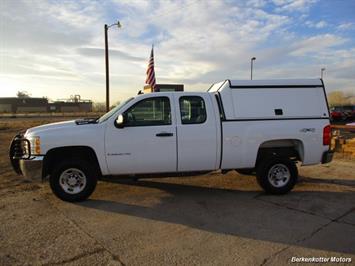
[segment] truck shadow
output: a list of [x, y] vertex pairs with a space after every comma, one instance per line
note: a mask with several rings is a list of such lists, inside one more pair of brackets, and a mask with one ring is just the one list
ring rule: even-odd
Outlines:
[[182, 225], [197, 229], [220, 234], [232, 235], [257, 240], [268, 241], [316, 249], [355, 254], [355, 238], [349, 236], [355, 235], [355, 221], [346, 219], [348, 214], [354, 212], [355, 192], [295, 191], [283, 196], [276, 196], [266, 195], [259, 191], [247, 191], [162, 182], [154, 180], [140, 180], [136, 182], [128, 180], [112, 180], [124, 188], [137, 187], [157, 189], [164, 191], [169, 196], [159, 198], [159, 203], [148, 206], [142, 203], [144, 199], [134, 192], [127, 194], [133, 197], [134, 203], [122, 196], [113, 199], [109, 196], [109, 200], [92, 199], [79, 204], [84, 207], [119, 214]]
[[348, 186], [355, 187], [355, 180], [345, 179], [332, 179], [326, 178], [328, 179], [315, 178], [300, 176], [299, 181], [302, 182], [307, 183], [326, 184], [331, 184]]

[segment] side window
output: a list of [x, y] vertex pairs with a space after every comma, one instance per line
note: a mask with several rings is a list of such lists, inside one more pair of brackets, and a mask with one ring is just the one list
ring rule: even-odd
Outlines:
[[181, 120], [182, 124], [198, 124], [203, 123], [206, 121], [207, 117], [204, 99], [198, 96], [182, 96], [184, 97], [180, 97], [179, 102], [180, 108]]
[[148, 126], [167, 125], [171, 125], [171, 115], [170, 102], [168, 97], [157, 97], [153, 98], [150, 98], [140, 101], [130, 108], [123, 114], [125, 123], [124, 121], [125, 126]]

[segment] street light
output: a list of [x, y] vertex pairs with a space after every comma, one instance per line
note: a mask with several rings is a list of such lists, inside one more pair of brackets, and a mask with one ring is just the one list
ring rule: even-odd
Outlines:
[[321, 79], [323, 79], [323, 72], [327, 69], [325, 68], [321, 68]]
[[105, 37], [105, 57], [106, 75], [106, 112], [110, 111], [109, 110], [109, 66], [108, 47], [108, 29], [113, 26], [118, 26], [116, 27], [121, 28], [121, 25], [119, 21], [117, 21], [117, 22], [111, 25], [107, 25], [107, 24], [104, 25]]
[[251, 81], [253, 78], [253, 61], [257, 60], [256, 59], [256, 57], [252, 57], [251, 60]]

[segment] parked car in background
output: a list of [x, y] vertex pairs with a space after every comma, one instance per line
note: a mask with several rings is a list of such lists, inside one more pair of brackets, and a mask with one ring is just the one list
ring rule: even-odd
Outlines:
[[346, 120], [354, 121], [355, 119], [355, 105], [345, 105], [347, 106], [343, 106], [343, 112], [345, 117], [345, 121]]
[[334, 106], [330, 108], [330, 115], [331, 121], [344, 121], [346, 117], [344, 111], [343, 106]]

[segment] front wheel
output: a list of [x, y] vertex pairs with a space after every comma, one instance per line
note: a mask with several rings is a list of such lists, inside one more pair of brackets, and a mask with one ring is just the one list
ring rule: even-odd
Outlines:
[[298, 171], [296, 166], [294, 162], [287, 158], [270, 157], [261, 162], [257, 168], [257, 180], [259, 184], [267, 193], [274, 194], [284, 194], [288, 192], [293, 188], [297, 181], [298, 177]]
[[61, 199], [65, 201], [72, 202], [77, 202], [85, 200], [92, 194], [95, 189], [97, 182], [97, 174], [93, 166], [84, 160], [74, 158], [70, 160], [63, 161], [56, 166], [53, 170], [49, 180], [51, 189], [56, 196]]

